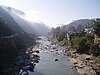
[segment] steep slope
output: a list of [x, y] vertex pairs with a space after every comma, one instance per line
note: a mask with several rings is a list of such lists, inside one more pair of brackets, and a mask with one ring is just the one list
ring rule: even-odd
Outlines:
[[[25, 13], [21, 11], [14, 8], [9, 7], [5, 7], [6, 9], [7, 10], [8, 10], [13, 13], [17, 15], [17, 16], [24, 17]], [[3, 5], [3, 7], [4, 7], [4, 6]]]
[[0, 37], [7, 36], [15, 34], [14, 33], [11, 29], [6, 23], [5, 25], [5, 21], [3, 21], [0, 17]]
[[[23, 18], [22, 19], [22, 15], [24, 18], [25, 14], [26, 13], [19, 11], [21, 10], [17, 10], [13, 8], [9, 7], [2, 6], [2, 7], [6, 12], [7, 13], [11, 16], [16, 23], [25, 31], [29, 33], [34, 33], [38, 35], [43, 35], [47, 34], [50, 30], [50, 28], [45, 25], [46, 24], [35, 22], [30, 22], [26, 20]], [[6, 19], [7, 19], [7, 18], [6, 17]]]
[[35, 38], [32, 34], [26, 33], [15, 21], [8, 12], [1, 7], [0, 8], [0, 75], [16, 75], [15, 71], [19, 69], [15, 69], [20, 67], [17, 65], [16, 67], [16, 58], [19, 53], [20, 51], [21, 53], [21, 51], [25, 53], [27, 47], [32, 46], [36, 43], [34, 38]]
[[7, 13], [1, 6], [0, 9], [0, 18], [5, 21], [5, 22], [11, 29], [14, 33], [18, 33], [23, 32], [23, 30], [14, 20], [9, 13]]

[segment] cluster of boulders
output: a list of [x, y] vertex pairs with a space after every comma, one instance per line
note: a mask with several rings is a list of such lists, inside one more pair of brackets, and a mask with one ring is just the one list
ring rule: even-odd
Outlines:
[[[75, 68], [77, 69], [75, 70], [83, 70], [81, 71], [86, 70], [88, 71], [86, 72], [87, 71], [83, 71], [87, 73], [84, 73], [88, 75], [89, 73], [87, 72], [91, 72], [91, 74], [98, 75], [100, 75], [100, 64], [96, 64], [95, 61], [96, 60], [92, 57], [94, 56], [88, 55], [83, 54], [83, 55], [78, 53], [75, 51], [69, 51], [67, 55], [70, 57], [71, 57], [73, 63]], [[72, 68], [71, 67], [71, 69], [72, 69]]]
[[37, 55], [33, 53], [38, 53], [36, 54], [41, 53], [37, 50], [33, 51], [32, 48], [27, 48], [27, 51], [23, 53], [25, 54], [20, 54], [22, 55], [18, 57], [18, 61], [19, 59], [18, 63], [20, 67], [20, 70], [19, 75], [23, 75], [24, 74], [28, 75], [28, 71], [29, 71], [33, 72], [34, 70], [34, 68], [37, 62], [38, 63], [40, 59], [41, 58]]

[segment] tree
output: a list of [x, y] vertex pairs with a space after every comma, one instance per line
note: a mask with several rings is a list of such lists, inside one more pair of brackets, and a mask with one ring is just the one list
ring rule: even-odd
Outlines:
[[55, 28], [53, 35], [54, 33], [54, 37], [58, 38], [58, 37], [60, 33], [60, 27], [56, 27], [58, 28]]
[[93, 44], [93, 37], [90, 35], [88, 34], [80, 38], [80, 41], [78, 47], [78, 52], [83, 53], [89, 53], [89, 50], [90, 48]]
[[99, 21], [95, 21], [94, 23], [93, 30], [94, 28], [94, 32], [99, 38], [100, 36], [100, 22]]

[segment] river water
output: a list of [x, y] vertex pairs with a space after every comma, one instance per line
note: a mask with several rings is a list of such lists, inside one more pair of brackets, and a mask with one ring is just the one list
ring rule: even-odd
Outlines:
[[40, 53], [37, 54], [41, 57], [40, 58], [39, 63], [37, 63], [34, 69], [34, 72], [29, 72], [29, 75], [79, 75], [75, 69], [76, 68], [72, 68], [74, 65], [68, 60], [68, 56], [65, 55], [68, 54], [64, 52], [67, 50], [63, 47], [53, 44], [49, 41], [45, 38], [47, 37], [40, 37], [41, 39], [36, 41], [39, 43], [33, 48], [33, 52], [34, 50], [38, 50]]

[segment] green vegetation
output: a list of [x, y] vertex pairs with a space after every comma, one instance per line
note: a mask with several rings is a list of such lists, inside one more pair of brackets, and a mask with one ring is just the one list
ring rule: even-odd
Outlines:
[[[93, 27], [93, 31], [89, 33], [90, 32], [85, 32], [85, 29], [84, 29], [79, 33], [76, 32], [76, 33], [71, 34], [68, 32], [65, 33], [64, 31], [62, 32], [60, 28], [61, 27], [58, 27], [54, 29], [52, 29], [52, 32], [53, 38], [57, 39], [60, 44], [68, 47], [66, 48], [70, 48], [69, 47], [77, 50], [77, 52], [82, 53], [88, 54], [92, 54], [94, 56], [100, 56], [100, 41], [99, 43], [100, 39], [99, 41], [95, 39], [96, 38], [98, 39], [100, 36], [100, 21], [99, 20], [95, 20], [94, 23]], [[96, 37], [94, 36], [96, 35], [99, 37]], [[97, 43], [93, 42], [96, 41], [97, 41]]]
[[100, 36], [100, 20], [99, 22], [98, 20], [94, 22], [94, 27], [93, 25], [94, 32], [99, 38]]
[[[87, 35], [83, 36], [79, 38], [78, 38], [79, 40], [77, 41], [79, 42], [75, 44], [79, 45], [77, 47], [77, 51], [83, 53], [88, 53], [88, 52], [90, 48], [93, 44], [93, 40], [91, 35]], [[74, 42], [74, 41], [73, 40], [73, 42]]]
[[58, 28], [53, 29], [55, 28], [52, 28], [52, 33], [54, 38], [57, 38], [58, 41], [62, 41], [65, 37], [65, 34], [67, 33], [65, 33], [61, 31], [60, 32], [60, 27], [56, 27]]

